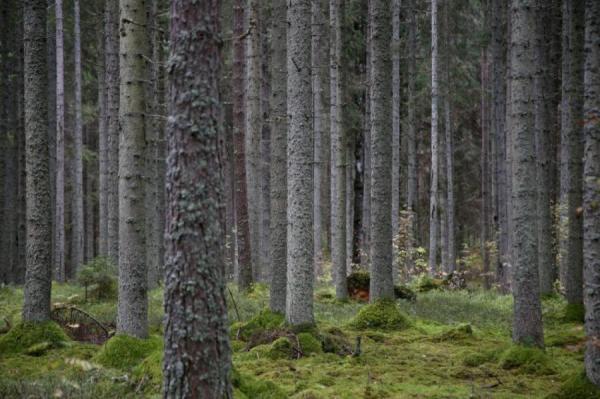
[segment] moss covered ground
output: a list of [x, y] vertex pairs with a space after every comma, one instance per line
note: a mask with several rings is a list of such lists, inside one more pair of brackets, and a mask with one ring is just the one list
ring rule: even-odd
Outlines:
[[[352, 301], [338, 304], [329, 288], [319, 288], [315, 297], [316, 328], [299, 332], [288, 329], [280, 316], [264, 310], [268, 303], [268, 289], [259, 285], [251, 293], [243, 294], [232, 288], [229, 296], [236, 399], [260, 398], [585, 398], [600, 397], [598, 391], [582, 376], [584, 330], [577, 318], [564, 317], [568, 310], [564, 301], [555, 297], [543, 299], [546, 347], [544, 351], [512, 345], [510, 338], [512, 298], [489, 292], [450, 292], [435, 290], [418, 293], [416, 301], [379, 304], [375, 307]], [[0, 336], [0, 398], [115, 398], [160, 398], [162, 348], [161, 344], [162, 292], [157, 289], [150, 294], [150, 321], [152, 334], [149, 340], [133, 340], [116, 336], [101, 346], [74, 342], [63, 336], [52, 326], [28, 335], [25, 341], [23, 325], [18, 323], [23, 291], [16, 288], [0, 288], [0, 319], [7, 318], [16, 331]], [[109, 325], [115, 321], [116, 305], [114, 301], [83, 303], [83, 289], [72, 285], [54, 285], [53, 302], [73, 303]], [[42, 348], [29, 353], [27, 349], [41, 344]], [[13, 345], [17, 336], [23, 344]]]

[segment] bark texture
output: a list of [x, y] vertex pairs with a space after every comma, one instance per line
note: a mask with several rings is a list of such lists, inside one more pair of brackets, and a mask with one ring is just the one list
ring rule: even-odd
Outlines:
[[66, 281], [65, 254], [65, 169], [65, 104], [64, 81], [64, 40], [63, 17], [63, 4], [62, 0], [56, 0], [55, 5], [56, 45], [56, 149], [55, 182], [55, 209], [54, 213], [55, 217], [54, 224], [54, 254], [53, 258], [55, 270], [55, 279], [62, 282]]
[[246, 71], [245, 64], [246, 51], [245, 32], [245, 17], [246, 9], [244, 0], [235, 0], [234, 4], [233, 27], [234, 44], [233, 49], [233, 66], [232, 71], [233, 103], [234, 157], [234, 165], [235, 185], [234, 197], [236, 228], [237, 261], [238, 269], [236, 275], [239, 288], [244, 290], [249, 288], [253, 281], [248, 209], [245, 150], [246, 125], [245, 120], [245, 105], [246, 101], [245, 88]]
[[[395, 237], [399, 232], [400, 191], [400, 183], [401, 127], [401, 114], [400, 110], [401, 104], [400, 49], [400, 28], [401, 0], [393, 0], [391, 9], [392, 15], [392, 69], [392, 177], [391, 221], [392, 227], [392, 237]], [[394, 281], [397, 281], [399, 264], [397, 255], [392, 257]]]
[[374, 301], [384, 298], [393, 298], [392, 247], [392, 234], [390, 221], [391, 207], [391, 173], [390, 166], [392, 159], [391, 103], [390, 76], [392, 70], [390, 46], [392, 35], [389, 2], [381, 0], [372, 0], [370, 18], [370, 26], [372, 37], [371, 72], [371, 96], [370, 100], [371, 122], [371, 153], [372, 157], [371, 174], [371, 222], [370, 229], [371, 235], [370, 250], [371, 268], [370, 291], [370, 300]]
[[439, 93], [438, 70], [438, 4], [437, 0], [432, 0], [431, 3], [431, 91], [431, 176], [430, 193], [429, 216], [429, 256], [428, 263], [430, 274], [435, 274], [437, 270], [438, 230], [438, 203], [438, 121], [438, 109]]
[[585, 361], [587, 376], [595, 385], [600, 386], [600, 237], [600, 1], [586, 0], [585, 27], [584, 118], [585, 149], [584, 182], [584, 299], [586, 312], [585, 321], [585, 326], [588, 339], [586, 348]]
[[286, 155], [287, 147], [287, 63], [286, 31], [287, 11], [286, 0], [272, 0], [272, 45], [271, 64], [272, 68], [271, 107], [271, 139], [270, 192], [271, 211], [270, 222], [270, 262], [272, 266], [271, 271], [270, 298], [270, 309], [277, 312], [284, 313], [286, 309], [287, 263], [286, 257], [287, 251], [287, 173]]
[[[108, 160], [108, 132], [107, 92], [105, 68], [105, 29], [106, 29], [103, 18], [98, 29], [98, 60], [97, 65], [98, 87], [98, 254], [101, 256], [107, 256], [108, 236], [108, 193], [109, 189]], [[100, 4], [104, 5], [104, 1]]]
[[319, 0], [312, 2], [312, 47], [311, 59], [312, 63], [311, 67], [313, 98], [313, 120], [314, 142], [314, 170], [313, 174], [314, 184], [314, 198], [313, 211], [314, 225], [313, 229], [315, 276], [319, 273], [323, 259], [323, 217], [322, 207], [323, 192], [329, 188], [324, 185], [323, 173], [327, 173], [323, 157], [324, 153], [323, 149], [325, 131], [323, 122], [324, 118], [324, 108], [323, 95], [325, 87], [323, 69], [325, 65], [326, 55], [323, 50], [323, 43], [327, 38], [324, 34], [324, 27], [325, 21], [324, 17], [323, 2]]
[[583, 300], [583, 283], [582, 279], [583, 267], [583, 221], [579, 209], [582, 203], [583, 143], [583, 66], [584, 20], [584, 1], [563, 0], [563, 49], [561, 123], [560, 217], [560, 234], [559, 241], [561, 277], [568, 303], [573, 304], [581, 304]]
[[287, 168], [287, 263], [288, 267], [287, 276], [286, 321], [293, 325], [314, 324], [313, 305], [313, 232], [312, 228], [313, 216], [313, 171], [312, 167], [313, 157], [313, 134], [306, 134], [312, 129], [312, 92], [310, 68], [311, 64], [311, 0], [292, 0], [288, 2], [287, 19], [288, 28], [287, 41], [287, 105], [288, 111]]
[[167, 134], [168, 145], [166, 254], [167, 260], [165, 294], [165, 346], [163, 398], [232, 398], [232, 391], [230, 379], [231, 365], [225, 292], [223, 245], [224, 239], [222, 185], [219, 156], [220, 112], [218, 81], [220, 62], [220, 41], [218, 23], [219, 1], [213, 0], [196, 3], [190, 0], [173, 0], [171, 4], [169, 84], [169, 119]]
[[332, 198], [331, 217], [332, 241], [331, 245], [333, 276], [336, 292], [336, 298], [343, 299], [348, 296], [346, 280], [347, 271], [346, 210], [346, 157], [347, 153], [345, 135], [342, 126], [342, 110], [341, 103], [343, 99], [341, 71], [342, 51], [342, 0], [330, 0], [330, 24], [331, 28], [330, 41], [330, 124], [332, 151]]
[[145, 0], [120, 0], [120, 95], [119, 114], [120, 130], [119, 163], [119, 292], [117, 324], [117, 332], [145, 339], [148, 333], [147, 312], [147, 271], [145, 257], [145, 184], [144, 178], [145, 166], [146, 105], [145, 84], [147, 77], [146, 65], [148, 54]]
[[47, 85], [46, 32], [46, 0], [26, 0], [24, 4], [23, 18], [24, 24], [24, 91], [26, 175], [26, 226], [27, 244], [25, 252], [26, 269], [22, 317], [24, 321], [44, 321], [50, 318], [51, 274], [51, 234], [50, 218], [51, 212], [48, 161], [47, 111], [46, 104]]
[[418, 189], [417, 188], [417, 156], [416, 119], [416, 84], [417, 76], [416, 72], [417, 40], [417, 27], [415, 13], [415, 0], [409, 0], [408, 23], [408, 36], [407, 95], [407, 181], [407, 209], [413, 216], [409, 219], [413, 222], [410, 231], [413, 238], [417, 231], [417, 222], [416, 218]]
[[516, 238], [513, 244], [514, 273], [513, 280], [514, 312], [513, 339], [516, 343], [543, 346], [543, 332], [537, 263], [536, 194], [535, 143], [534, 118], [533, 77], [535, 70], [535, 50], [533, 41], [535, 25], [535, 11], [533, 0], [512, 0], [511, 53], [511, 113], [512, 143], [512, 199], [514, 207], [512, 214], [512, 227]]

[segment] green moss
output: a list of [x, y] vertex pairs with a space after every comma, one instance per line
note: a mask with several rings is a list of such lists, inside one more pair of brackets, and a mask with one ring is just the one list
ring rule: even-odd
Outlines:
[[138, 384], [145, 382], [146, 388], [151, 388], [156, 391], [160, 390], [162, 382], [162, 371], [163, 351], [159, 350], [152, 353], [148, 356], [139, 364], [133, 368], [132, 373], [133, 377], [138, 381]]
[[350, 354], [352, 350], [351, 345], [346, 336], [344, 332], [338, 328], [333, 327], [319, 333], [319, 339], [323, 352], [328, 353], [334, 353], [340, 355], [345, 355]]
[[504, 369], [518, 369], [526, 373], [531, 374], [543, 375], [550, 374], [554, 371], [551, 366], [547, 354], [541, 349], [533, 347], [517, 345], [513, 345], [501, 354], [500, 359], [500, 367]]
[[444, 281], [440, 279], [433, 278], [426, 274], [423, 274], [417, 278], [413, 283], [414, 287], [417, 292], [427, 292], [432, 290], [436, 290], [442, 288]]
[[233, 339], [233, 340], [230, 341], [231, 348], [233, 352], [238, 352], [243, 350], [244, 348], [245, 350], [246, 344], [242, 341]]
[[399, 285], [395, 285], [394, 288], [394, 292], [396, 299], [403, 299], [412, 302], [416, 300], [416, 296], [415, 292], [408, 287], [407, 286]]
[[563, 319], [566, 322], [576, 322], [583, 323], [585, 315], [585, 310], [583, 304], [567, 304], [565, 307]]
[[288, 396], [276, 385], [273, 382], [260, 380], [252, 376], [240, 373], [237, 369], [232, 370], [232, 384], [237, 394], [236, 399], [244, 399], [245, 397], [255, 399], [284, 399]]
[[434, 340], [439, 341], [457, 341], [474, 338], [473, 329], [471, 325], [467, 323], [461, 323], [461, 324], [454, 326], [439, 334], [435, 336]]
[[365, 271], [356, 271], [347, 276], [347, 281], [348, 293], [353, 293], [355, 290], [366, 291], [368, 292], [370, 288], [370, 277], [369, 272]]
[[[0, 353], [6, 354], [23, 352], [37, 345], [44, 343], [47, 347], [46, 349], [63, 346], [65, 342], [69, 341], [68, 337], [58, 324], [52, 321], [45, 322], [23, 322], [16, 325], [7, 333], [0, 337]], [[41, 347], [40, 345], [37, 349], [38, 351]]]
[[297, 335], [298, 343], [302, 352], [304, 356], [323, 353], [321, 342], [313, 335], [309, 333], [301, 333]]
[[[549, 347], [562, 347], [570, 345], [576, 345], [582, 343], [585, 339], [585, 335], [584, 331], [583, 326], [579, 325], [575, 325], [571, 326], [562, 324], [560, 328], [549, 331], [545, 331], [545, 344]], [[582, 350], [585, 345], [581, 345]]]
[[474, 353], [469, 354], [464, 357], [462, 362], [464, 366], [471, 367], [477, 367], [481, 365], [486, 363], [490, 363], [496, 361], [498, 356], [497, 352], [489, 350], [487, 351], [482, 351]]
[[556, 392], [548, 396], [547, 399], [596, 399], [600, 398], [600, 389], [587, 379], [585, 372], [580, 372], [566, 380], [564, 384], [560, 386]]
[[294, 354], [293, 344], [288, 337], [280, 337], [273, 342], [270, 346], [269, 350], [266, 354], [269, 358], [274, 359], [284, 359], [291, 358]]
[[314, 389], [306, 389], [297, 393], [290, 397], [290, 399], [323, 399], [327, 397], [323, 395], [323, 394]]
[[406, 328], [410, 325], [409, 319], [399, 310], [394, 301], [390, 300], [379, 300], [374, 303], [364, 306], [350, 323], [350, 326], [357, 329], [372, 329], [395, 330], [400, 330]]
[[94, 358], [95, 361], [106, 367], [116, 368], [122, 370], [126, 370], [139, 364], [145, 358], [155, 351], [162, 351], [162, 338], [155, 336], [148, 339], [140, 339], [124, 335], [117, 335], [106, 342], [98, 354]]
[[281, 314], [273, 312], [268, 309], [264, 309], [246, 323], [233, 324], [231, 329], [232, 333], [242, 340], [247, 340], [254, 335], [267, 330], [272, 330], [280, 328], [284, 325], [284, 316]]

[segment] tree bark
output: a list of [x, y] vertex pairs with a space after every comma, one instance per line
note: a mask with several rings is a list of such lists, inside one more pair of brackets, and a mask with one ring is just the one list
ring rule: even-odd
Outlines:
[[431, 56], [432, 60], [431, 73], [431, 178], [430, 195], [429, 218], [429, 256], [428, 263], [430, 274], [435, 274], [437, 270], [438, 228], [438, 203], [437, 205], [438, 197], [438, 100], [439, 96], [438, 69], [438, 17], [437, 0], [432, 0], [431, 5]]
[[[392, 15], [392, 60], [393, 64], [392, 69], [392, 199], [391, 214], [392, 234], [392, 238], [396, 236], [399, 232], [400, 192], [400, 165], [401, 161], [400, 157], [401, 143], [401, 111], [400, 113], [401, 103], [400, 50], [400, 28], [401, 0], [393, 0], [391, 9]], [[398, 280], [399, 265], [397, 256], [392, 256], [394, 281]]]
[[146, 107], [145, 82], [147, 75], [146, 63], [148, 58], [145, 0], [120, 0], [120, 92], [119, 115], [120, 134], [119, 159], [119, 291], [117, 326], [118, 333], [144, 338], [148, 335], [147, 308], [147, 272], [145, 254], [146, 237], [145, 226], [145, 184], [144, 179], [145, 167]]
[[26, 210], [27, 214], [26, 225], [27, 238], [26, 257], [26, 270], [22, 316], [23, 321], [44, 321], [50, 319], [51, 273], [51, 233], [50, 218], [51, 212], [48, 161], [47, 112], [46, 103], [47, 86], [46, 33], [46, 0], [26, 0], [24, 4], [23, 26], [24, 30], [24, 79], [25, 87], [24, 98], [26, 149]]
[[170, 60], [177, 60], [171, 63], [169, 78], [168, 170], [167, 183], [167, 264], [165, 294], [165, 341], [163, 398], [232, 398], [231, 359], [229, 343], [223, 255], [223, 204], [219, 154], [220, 112], [218, 81], [220, 62], [220, 45], [218, 17], [219, 1], [213, 0], [198, 3], [188, 0], [175, 0], [171, 2], [170, 45]]
[[322, 60], [326, 59], [326, 55], [323, 50], [323, 43], [326, 37], [324, 34], [324, 11], [322, 8], [322, 0], [312, 1], [312, 44], [311, 51], [312, 63], [311, 67], [313, 98], [313, 120], [314, 142], [314, 201], [313, 212], [314, 224], [313, 228], [315, 277], [321, 274], [323, 258], [323, 217], [322, 206], [323, 192], [329, 188], [323, 185], [324, 181], [322, 175], [327, 172], [324, 166], [323, 154], [324, 156], [323, 145], [325, 132], [323, 124], [324, 112], [323, 94], [325, 85], [324, 86], [323, 64]]
[[248, 213], [248, 205], [246, 171], [245, 150], [245, 140], [246, 130], [245, 113], [246, 93], [245, 86], [246, 72], [245, 63], [246, 59], [245, 24], [245, 2], [241, 0], [234, 0], [233, 34], [234, 38], [233, 53], [232, 83], [233, 91], [234, 162], [235, 186], [234, 198], [236, 227], [236, 241], [238, 257], [237, 261], [238, 269], [236, 275], [239, 288], [245, 290], [249, 288], [253, 281], [251, 252], [250, 251], [250, 237]]
[[563, 0], [563, 46], [561, 122], [560, 214], [560, 229], [561, 233], [559, 238], [561, 278], [565, 291], [565, 295], [569, 304], [581, 304], [583, 300], [583, 283], [582, 279], [583, 265], [582, 251], [583, 247], [583, 224], [580, 209], [582, 203], [583, 143], [582, 123], [583, 115], [583, 67], [584, 1]]
[[332, 241], [331, 246], [333, 277], [336, 290], [336, 298], [341, 299], [348, 298], [346, 279], [347, 271], [346, 218], [346, 140], [342, 126], [342, 112], [341, 103], [343, 98], [342, 89], [341, 67], [342, 55], [342, 40], [343, 0], [330, 0], [330, 24], [331, 28], [330, 37], [330, 122], [332, 153], [332, 205], [331, 209], [332, 227]]
[[[416, 69], [417, 43], [417, 27], [415, 13], [415, 0], [409, 0], [408, 21], [408, 55], [407, 78], [408, 82], [407, 93], [407, 161], [407, 209], [412, 215], [409, 220], [413, 221], [410, 228], [411, 238], [415, 238], [417, 231], [417, 200], [418, 196], [417, 175], [417, 156], [416, 119], [416, 82], [417, 78]], [[412, 257], [409, 257], [409, 262], [408, 267], [412, 269]], [[411, 242], [408, 249], [412, 246]]]
[[107, 126], [108, 132], [108, 187], [107, 204], [108, 214], [107, 227], [108, 233], [107, 256], [114, 264], [118, 264], [119, 248], [119, 183], [118, 179], [119, 159], [119, 42], [119, 0], [105, 0], [105, 69]]
[[392, 233], [389, 221], [391, 212], [391, 171], [389, 166], [392, 160], [391, 107], [390, 89], [391, 59], [390, 43], [392, 36], [389, 3], [382, 0], [372, 0], [372, 7], [370, 15], [370, 23], [372, 32], [371, 77], [372, 84], [370, 101], [371, 107], [371, 152], [372, 156], [371, 175], [371, 220], [370, 231], [371, 235], [370, 250], [371, 268], [370, 291], [370, 301], [374, 301], [384, 298], [393, 298], [392, 245]]
[[270, 309], [275, 312], [284, 313], [286, 309], [287, 263], [286, 255], [287, 251], [287, 172], [286, 156], [287, 146], [287, 60], [286, 31], [287, 11], [286, 0], [272, 0], [272, 46], [271, 63], [272, 69], [271, 82], [271, 139], [270, 194], [271, 209], [270, 226], [270, 264], [272, 265], [270, 291]]
[[[97, 64], [98, 88], [98, 210], [98, 255], [105, 257], [108, 253], [108, 196], [109, 188], [108, 159], [108, 138], [109, 134], [108, 125], [107, 94], [107, 89], [105, 69], [105, 34], [106, 26], [103, 19], [98, 28], [98, 60]], [[101, 4], [104, 6], [104, 0]]]
[[56, 0], [55, 5], [56, 47], [56, 142], [55, 199], [54, 248], [54, 258], [55, 276], [56, 280], [62, 282], [66, 281], [65, 256], [65, 200], [64, 196], [65, 190], [65, 111], [64, 84], [64, 40], [63, 17], [63, 4], [62, 0]]
[[595, 385], [600, 386], [600, 348], [598, 344], [600, 337], [600, 208], [600, 64], [600, 3], [592, 0], [587, 0], [585, 15], [585, 39], [584, 108], [585, 161], [584, 170], [584, 248], [584, 300], [586, 312], [585, 323], [587, 338], [585, 361], [587, 376]]
[[535, 158], [534, 104], [531, 94], [533, 90], [533, 77], [535, 70], [535, 55], [533, 42], [535, 25], [535, 11], [533, 0], [512, 0], [511, 53], [511, 127], [513, 131], [512, 138], [512, 194], [513, 198], [512, 227], [517, 238], [513, 243], [514, 274], [513, 281], [514, 311], [513, 339], [516, 343], [543, 346], [543, 331], [537, 262], [536, 198], [536, 179]]
[[313, 216], [313, 139], [312, 134], [305, 134], [312, 128], [312, 90], [310, 77], [311, 55], [311, 0], [290, 0], [287, 12], [288, 33], [287, 38], [287, 103], [288, 111], [287, 164], [287, 198], [288, 202], [287, 215], [287, 262], [288, 266], [286, 308], [286, 321], [293, 325], [314, 324], [313, 305], [313, 232], [312, 228]]
[[81, 38], [80, 25], [80, 11], [79, 0], [74, 0], [74, 59], [75, 69], [74, 73], [75, 79], [75, 110], [74, 149], [74, 175], [72, 193], [71, 240], [71, 270], [73, 275], [83, 263], [84, 255], [84, 207], [83, 201], [84, 197], [83, 192], [83, 127], [82, 104]]
[[[365, 108], [364, 121], [363, 148], [364, 152], [363, 159], [364, 163], [363, 176], [363, 208], [362, 213], [363, 219], [362, 226], [361, 265], [363, 269], [370, 270], [371, 266], [369, 256], [370, 258], [371, 198], [371, 171], [372, 167], [371, 144], [371, 101], [372, 79], [372, 65], [371, 61], [372, 55], [372, 40], [371, 23], [372, 1], [368, 0], [367, 10], [366, 45], [365, 93]], [[333, 168], [332, 170], [332, 179], [333, 177]]]

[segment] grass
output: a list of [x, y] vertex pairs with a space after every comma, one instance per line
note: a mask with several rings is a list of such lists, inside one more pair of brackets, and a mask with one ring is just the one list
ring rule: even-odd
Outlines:
[[[306, 399], [331, 398], [516, 398], [575, 397], [581, 392], [591, 395], [597, 394], [579, 371], [583, 363], [583, 330], [581, 322], [564, 317], [568, 310], [564, 301], [554, 296], [543, 300], [546, 346], [545, 351], [513, 346], [510, 338], [512, 298], [491, 292], [450, 292], [435, 290], [418, 294], [415, 302], [397, 301], [392, 322], [401, 314], [401, 328], [380, 328], [370, 324], [366, 330], [351, 328], [359, 313], [365, 314], [369, 307], [361, 302], [337, 302], [330, 287], [320, 286], [314, 308], [318, 331], [330, 339], [340, 339], [354, 347], [357, 337], [361, 337], [361, 356], [353, 356], [346, 350], [341, 353], [324, 353], [310, 333], [297, 333], [309, 355], [296, 359], [285, 356], [272, 356], [273, 344], [260, 345], [248, 351], [244, 340], [232, 340], [236, 399], [271, 397]], [[158, 288], [149, 294], [151, 337], [149, 341], [123, 342], [124, 337], [115, 337], [102, 347], [67, 341], [66, 345], [51, 345], [35, 357], [26, 354], [22, 345], [20, 350], [0, 355], [0, 397], [125, 398], [160, 397], [162, 351], [161, 347], [162, 293]], [[231, 287], [227, 293], [231, 326], [252, 326], [253, 332], [261, 328], [280, 328], [283, 318], [263, 311], [268, 304], [268, 287], [258, 284], [250, 293], [244, 294]], [[82, 303], [83, 290], [77, 286], [55, 284], [52, 302], [71, 302], [110, 325], [114, 323], [117, 304], [113, 301]], [[19, 324], [22, 293], [20, 288], [2, 287], [0, 291], [0, 319], [6, 317], [14, 327]]]

